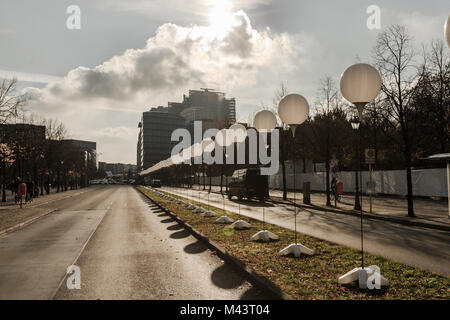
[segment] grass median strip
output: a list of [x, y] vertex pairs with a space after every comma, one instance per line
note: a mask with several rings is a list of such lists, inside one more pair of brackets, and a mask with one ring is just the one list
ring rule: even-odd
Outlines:
[[[262, 222], [246, 217], [244, 219], [252, 224], [252, 228], [247, 230], [235, 230], [227, 226], [213, 223], [217, 218], [206, 218], [187, 209], [183, 206], [158, 196], [139, 186], [142, 192], [155, 200], [205, 236], [214, 241], [257, 273], [266, 277], [295, 299], [450, 299], [450, 279], [434, 273], [425, 271], [377, 256], [365, 254], [366, 265], [377, 265], [381, 270], [382, 275], [390, 280], [390, 286], [381, 290], [374, 290], [360, 291], [355, 284], [343, 286], [338, 284], [338, 277], [360, 265], [360, 251], [314, 238], [306, 235], [298, 234], [298, 241], [315, 251], [317, 255], [311, 256], [302, 255], [299, 259], [279, 256], [279, 250], [294, 242], [294, 232], [278, 226], [266, 223], [265, 228], [279, 236], [279, 241], [266, 243], [254, 242], [250, 240], [251, 236], [264, 227]], [[223, 210], [171, 194], [175, 198], [193, 203], [206, 209], [216, 212], [217, 216], [226, 215], [235, 220], [242, 218], [235, 213]]]

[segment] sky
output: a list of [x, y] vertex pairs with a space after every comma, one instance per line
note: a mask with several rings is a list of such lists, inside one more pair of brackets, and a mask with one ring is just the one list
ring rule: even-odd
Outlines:
[[[237, 116], [239, 121], [248, 122], [261, 107], [272, 107], [275, 93], [282, 82], [286, 84], [289, 92], [303, 94], [312, 105], [316, 99], [320, 81], [325, 75], [329, 75], [338, 83], [340, 75], [350, 65], [357, 62], [372, 62], [371, 52], [378, 34], [391, 24], [405, 25], [413, 39], [418, 52], [433, 39], [443, 39], [443, 27], [450, 10], [449, 0], [424, 1], [420, 0], [320, 0], [312, 1], [290, 0], [69, 0], [1, 0], [0, 8], [0, 78], [16, 77], [19, 81], [18, 89], [28, 94], [31, 99], [26, 107], [27, 111], [49, 118], [57, 118], [67, 126], [72, 138], [96, 141], [99, 161], [136, 163], [137, 125], [143, 112], [155, 106], [167, 106], [167, 101], [180, 101], [189, 89], [213, 88], [237, 99]], [[380, 29], [368, 29], [367, 22], [374, 12], [367, 13], [367, 8], [374, 5], [380, 8]], [[80, 29], [68, 29], [67, 20], [74, 21], [67, 8], [76, 4], [80, 10]]]

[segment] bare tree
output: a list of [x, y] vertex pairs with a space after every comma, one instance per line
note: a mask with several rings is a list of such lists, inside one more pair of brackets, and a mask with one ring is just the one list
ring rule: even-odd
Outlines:
[[18, 116], [19, 111], [23, 107], [27, 100], [26, 95], [20, 94], [16, 94], [17, 79], [14, 78], [10, 80], [4, 79], [0, 84], [0, 124], [3, 124]]
[[382, 107], [382, 113], [387, 121], [396, 129], [400, 131], [402, 149], [407, 172], [407, 188], [408, 216], [414, 217], [413, 197], [411, 168], [412, 164], [412, 157], [411, 128], [413, 121], [413, 114], [410, 103], [414, 92], [414, 85], [418, 80], [419, 75], [417, 71], [414, 67], [414, 62], [415, 54], [412, 45], [412, 40], [408, 34], [405, 27], [399, 25], [395, 25], [388, 28], [379, 35], [374, 50], [374, 58], [379, 71], [383, 79], [382, 88], [385, 98]]
[[443, 41], [438, 40], [436, 41], [432, 41], [431, 46], [431, 50], [428, 58], [429, 62], [429, 73], [433, 74], [431, 84], [432, 94], [435, 101], [432, 105], [430, 112], [433, 119], [437, 125], [437, 134], [440, 146], [440, 152], [445, 153], [447, 150], [449, 143], [450, 120], [449, 117], [450, 89], [450, 58], [445, 49]]
[[321, 141], [320, 137], [322, 134], [312, 130], [315, 134], [315, 141], [319, 147], [320, 153], [322, 153], [325, 159], [326, 177], [326, 205], [331, 207], [330, 190], [330, 174], [331, 140], [332, 113], [340, 106], [339, 101], [339, 94], [334, 81], [331, 76], [326, 75], [321, 79], [315, 105], [316, 114], [322, 116], [325, 124], [325, 143], [318, 142]]
[[31, 113], [23, 117], [23, 122], [36, 125], [41, 125], [46, 127], [46, 138], [49, 140], [60, 140], [69, 139], [70, 137], [69, 131], [63, 122], [56, 118], [46, 118], [39, 115], [35, 113]]
[[[280, 101], [289, 93], [287, 85], [283, 82], [281, 82], [280, 87], [275, 91], [274, 95], [272, 108], [268, 108], [278, 117], [276, 118], [279, 118], [278, 113], [278, 106]], [[281, 123], [281, 119], [279, 122]], [[285, 125], [283, 124], [282, 124], [283, 126]]]

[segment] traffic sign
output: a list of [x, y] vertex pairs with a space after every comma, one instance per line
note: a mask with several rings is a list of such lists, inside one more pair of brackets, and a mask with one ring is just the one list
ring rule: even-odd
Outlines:
[[365, 163], [368, 164], [375, 164], [375, 149], [366, 149], [365, 152]]

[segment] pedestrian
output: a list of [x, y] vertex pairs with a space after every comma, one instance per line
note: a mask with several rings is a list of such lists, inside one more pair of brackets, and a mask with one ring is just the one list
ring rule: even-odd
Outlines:
[[19, 201], [18, 192], [19, 186], [21, 182], [21, 181], [20, 177], [17, 177], [14, 182], [13, 185], [12, 190], [14, 195], [15, 203], [16, 205]]
[[27, 191], [26, 196], [26, 203], [29, 202], [31, 203], [33, 201], [34, 183], [32, 180], [28, 179], [26, 183], [26, 187]]

